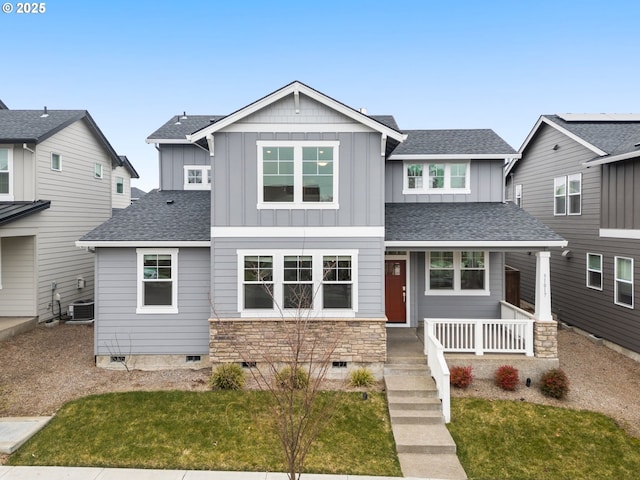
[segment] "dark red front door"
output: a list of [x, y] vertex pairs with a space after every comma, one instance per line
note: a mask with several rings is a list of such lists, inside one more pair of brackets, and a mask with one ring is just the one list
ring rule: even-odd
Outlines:
[[386, 316], [389, 323], [406, 323], [406, 260], [385, 260], [385, 294]]

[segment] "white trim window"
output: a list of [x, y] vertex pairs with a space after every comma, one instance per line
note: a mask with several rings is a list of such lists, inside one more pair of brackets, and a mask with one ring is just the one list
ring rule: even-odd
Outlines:
[[51, 156], [50, 160], [51, 170], [54, 171], [61, 171], [62, 169], [62, 160], [61, 155], [53, 152], [51, 152]]
[[523, 188], [522, 184], [516, 184], [515, 187], [515, 204], [520, 208], [522, 208]]
[[178, 313], [177, 293], [178, 265], [178, 249], [148, 249], [138, 248], [137, 253], [137, 308], [136, 313], [143, 314], [157, 314]]
[[489, 253], [484, 251], [431, 251], [426, 254], [426, 286], [425, 295], [490, 295], [489, 280]]
[[94, 174], [95, 178], [100, 179], [104, 178], [103, 177], [103, 165], [100, 163], [95, 163], [94, 172]]
[[183, 188], [186, 190], [211, 190], [211, 166], [199, 165], [184, 165], [184, 183]]
[[338, 171], [339, 141], [257, 141], [258, 173], [258, 208], [285, 208], [289, 209], [304, 208], [319, 208], [338, 209]]
[[268, 317], [289, 317], [298, 315], [311, 316], [339, 316], [354, 317], [357, 310], [357, 251], [322, 251], [318, 250], [298, 252], [285, 250], [269, 251], [252, 251], [238, 250], [238, 310], [243, 317], [263, 316]]
[[634, 309], [634, 262], [632, 258], [622, 257], [615, 256], [615, 284], [614, 288], [615, 292], [615, 304]]
[[582, 178], [581, 173], [577, 173], [566, 176], [554, 177], [554, 215], [581, 215], [581, 190]]
[[0, 200], [9, 201], [13, 201], [13, 149], [9, 148], [0, 148]]
[[402, 164], [404, 169], [403, 194], [466, 194], [470, 193], [470, 162], [448, 162], [406, 161]]
[[603, 287], [603, 258], [602, 254], [586, 253], [586, 286], [590, 288], [602, 291]]
[[119, 194], [124, 194], [124, 177], [116, 177], [116, 193]]

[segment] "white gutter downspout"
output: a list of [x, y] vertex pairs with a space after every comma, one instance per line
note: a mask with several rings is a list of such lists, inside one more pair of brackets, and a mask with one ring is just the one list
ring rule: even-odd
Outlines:
[[32, 154], [32, 158], [34, 171], [32, 189], [33, 187], [33, 196], [32, 201], [35, 201], [38, 197], [37, 190], [36, 192], [37, 184], [37, 172], [38, 172], [36, 156], [36, 150], [37, 146], [34, 143], [34, 150], [28, 147], [27, 143], [23, 143], [22, 148], [27, 151], [28, 151]]

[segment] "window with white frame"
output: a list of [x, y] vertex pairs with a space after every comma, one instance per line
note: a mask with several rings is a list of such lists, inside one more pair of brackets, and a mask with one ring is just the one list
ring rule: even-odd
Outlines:
[[178, 313], [177, 294], [178, 249], [137, 249], [137, 269], [138, 273], [137, 304], [137, 313]]
[[6, 200], [13, 201], [13, 155], [12, 157], [13, 150], [9, 148], [0, 148], [0, 200]]
[[634, 308], [634, 274], [633, 259], [624, 257], [615, 257], [615, 304], [630, 308]]
[[568, 175], [554, 178], [554, 215], [581, 215], [581, 173]]
[[116, 193], [119, 194], [124, 194], [124, 178], [122, 177], [116, 177]]
[[515, 187], [515, 204], [520, 208], [522, 208], [522, 184], [516, 184]]
[[260, 315], [269, 317], [300, 314], [301, 309], [305, 315], [320, 315], [325, 314], [354, 316], [357, 309], [357, 251], [340, 251], [336, 252], [314, 251], [306, 251], [299, 253], [284, 251], [238, 251], [239, 281], [239, 293], [238, 308], [243, 316]]
[[426, 254], [426, 295], [486, 295], [490, 294], [489, 285], [489, 269], [488, 262], [490, 253], [482, 251], [433, 251]]
[[211, 167], [202, 165], [188, 165], [184, 167], [184, 190], [211, 190]]
[[51, 155], [51, 170], [57, 171], [61, 171], [61, 162], [62, 160], [60, 155], [52, 152]]
[[603, 270], [602, 268], [603, 258], [601, 254], [587, 253], [587, 260], [586, 283], [587, 287], [592, 288], [598, 290], [602, 290], [603, 280]]
[[95, 163], [94, 173], [95, 177], [95, 178], [102, 179], [103, 177], [103, 165], [100, 163]]
[[258, 208], [338, 208], [338, 163], [339, 141], [258, 141]]
[[407, 194], [434, 193], [469, 193], [470, 189], [469, 176], [470, 162], [448, 162], [406, 161], [404, 164], [404, 184], [403, 193]]

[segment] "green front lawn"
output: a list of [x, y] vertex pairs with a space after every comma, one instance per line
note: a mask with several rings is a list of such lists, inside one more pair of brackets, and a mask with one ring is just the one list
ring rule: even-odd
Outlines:
[[[53, 465], [206, 470], [258, 471], [284, 471], [280, 444], [270, 426], [267, 392], [232, 391], [198, 392], [170, 391], [115, 393], [89, 397], [65, 404], [49, 425], [9, 458], [9, 465]], [[322, 392], [320, 400], [334, 402], [339, 405], [332, 419], [321, 434], [306, 460], [306, 472], [367, 475], [401, 476], [384, 394], [372, 393], [365, 402], [360, 393]]]
[[629, 479], [640, 478], [640, 440], [629, 436], [608, 417], [597, 413], [544, 406], [530, 403], [507, 401], [493, 401], [471, 398], [452, 399], [452, 421], [448, 426], [458, 448], [458, 456], [470, 479], [479, 480], [509, 479], [514, 480], [576, 480]]

